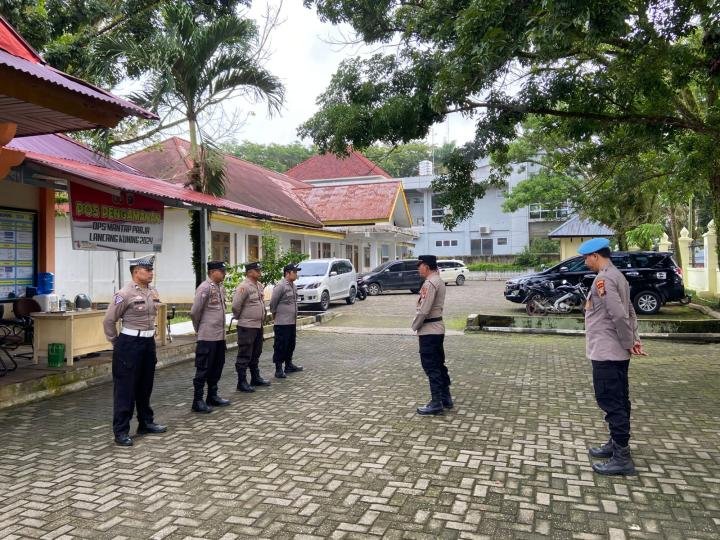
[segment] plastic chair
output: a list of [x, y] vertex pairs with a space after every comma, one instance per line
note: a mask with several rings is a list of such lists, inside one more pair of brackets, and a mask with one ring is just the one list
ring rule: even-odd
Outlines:
[[0, 376], [4, 376], [7, 372], [14, 371], [19, 366], [10, 352], [17, 349], [23, 342], [23, 337], [17, 333], [16, 333], [14, 325], [9, 325], [4, 323], [0, 323], [0, 353], [3, 353], [9, 361], [12, 367], [8, 367], [3, 358], [2, 354], [0, 354]]

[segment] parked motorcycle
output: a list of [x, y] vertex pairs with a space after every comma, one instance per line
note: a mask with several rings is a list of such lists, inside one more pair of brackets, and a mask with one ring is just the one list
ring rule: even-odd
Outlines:
[[357, 277], [357, 286], [356, 299], [362, 301], [366, 299], [368, 295], [368, 288], [361, 277]]
[[559, 314], [569, 313], [575, 310], [583, 311], [587, 299], [588, 289], [581, 283], [574, 285], [564, 282], [556, 287], [552, 281], [547, 281], [530, 286], [526, 307], [527, 314], [532, 316], [536, 315]]

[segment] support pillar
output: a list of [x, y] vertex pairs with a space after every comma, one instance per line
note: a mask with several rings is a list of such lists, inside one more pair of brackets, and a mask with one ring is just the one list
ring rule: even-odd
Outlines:
[[708, 231], [703, 236], [704, 241], [705, 263], [705, 268], [707, 289], [712, 296], [718, 295], [718, 256], [716, 248], [717, 236], [716, 226], [713, 219], [708, 224]]

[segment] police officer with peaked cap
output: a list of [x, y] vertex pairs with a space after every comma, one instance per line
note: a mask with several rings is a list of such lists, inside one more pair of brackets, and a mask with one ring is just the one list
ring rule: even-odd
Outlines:
[[290, 373], [302, 371], [303, 367], [293, 363], [292, 359], [296, 344], [297, 326], [297, 290], [294, 282], [298, 276], [297, 272], [302, 268], [295, 264], [288, 264], [283, 269], [284, 278], [274, 287], [269, 307], [274, 319], [274, 352], [273, 359], [276, 369], [275, 378], [286, 378], [286, 373]]
[[[196, 373], [193, 380], [194, 394], [191, 410], [200, 413], [210, 413], [213, 406], [221, 407], [230, 405], [230, 401], [222, 398], [218, 395], [218, 384], [224, 367], [226, 350], [225, 321], [225, 313], [226, 303], [223, 283], [226, 273], [226, 264], [222, 261], [211, 261], [207, 263], [208, 278], [197, 287], [193, 304], [190, 311], [190, 317], [197, 336], [195, 360]], [[203, 399], [206, 382], [208, 387], [207, 401]]]
[[[113, 392], [113, 428], [116, 444], [123, 446], [132, 446], [133, 442], [129, 435], [130, 423], [134, 409], [137, 409], [138, 426], [137, 435], [163, 433], [168, 428], [154, 422], [154, 414], [149, 402], [153, 387], [156, 361], [155, 329], [157, 306], [160, 302], [157, 290], [150, 284], [153, 278], [154, 255], [128, 260], [132, 280], [115, 294], [105, 316], [103, 324], [105, 335], [113, 345], [112, 373], [114, 385]], [[122, 326], [118, 334], [116, 323], [122, 319]]]
[[585, 307], [586, 353], [592, 363], [594, 392], [598, 405], [606, 414], [605, 419], [609, 425], [610, 439], [603, 445], [588, 449], [593, 458], [609, 458], [607, 462], [593, 463], [593, 471], [605, 475], [631, 475], [636, 473], [629, 446], [631, 405], [630, 401], [628, 372], [631, 355], [646, 355], [638, 335], [636, 315], [632, 303], [629, 285], [625, 277], [612, 263], [609, 242], [606, 238], [594, 238], [582, 243], [577, 252], [584, 256], [586, 266], [597, 274], [592, 284]]
[[426, 406], [416, 408], [419, 415], [433, 415], [442, 414], [444, 409], [452, 409], [454, 405], [450, 392], [450, 386], [451, 382], [445, 362], [444, 344], [445, 328], [442, 317], [446, 290], [445, 284], [439, 275], [436, 255], [420, 255], [418, 259], [418, 269], [420, 274], [425, 280], [421, 288], [416, 308], [416, 314], [412, 324], [412, 329], [416, 331], [419, 339], [419, 350], [422, 366], [428, 378], [431, 392], [431, 400]]
[[[238, 376], [237, 390], [244, 392], [255, 392], [255, 386], [268, 386], [271, 384], [260, 376], [259, 363], [263, 345], [263, 324], [266, 313], [264, 302], [264, 289], [259, 280], [262, 274], [262, 268], [260, 262], [245, 263], [246, 278], [238, 287], [233, 295], [232, 308], [233, 314], [237, 321], [237, 330], [238, 348], [236, 362], [236, 369]], [[252, 376], [248, 385], [247, 374], [248, 367]]]

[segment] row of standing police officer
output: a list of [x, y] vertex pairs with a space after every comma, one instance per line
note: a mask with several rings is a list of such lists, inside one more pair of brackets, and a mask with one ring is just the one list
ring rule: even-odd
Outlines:
[[[156, 363], [155, 324], [159, 294], [151, 284], [153, 277], [154, 255], [129, 260], [132, 281], [116, 293], [104, 319], [104, 330], [107, 338], [113, 345], [113, 428], [115, 443], [121, 446], [133, 446], [133, 440], [129, 434], [133, 412], [137, 409], [138, 435], [164, 433], [168, 428], [154, 422], [154, 414], [150, 404]], [[212, 261], [207, 264], [208, 278], [197, 288], [190, 314], [191, 320], [197, 335], [193, 400], [191, 410], [200, 413], [211, 413], [212, 407], [230, 406], [230, 401], [219, 396], [218, 385], [224, 365], [227, 347], [225, 336], [225, 292], [223, 284], [226, 273], [225, 262]], [[239, 391], [254, 392], [254, 387], [271, 385], [260, 374], [258, 362], [262, 352], [263, 338], [262, 327], [266, 316], [260, 262], [245, 264], [246, 278], [238, 287], [233, 296], [232, 309], [238, 328], [238, 349], [236, 363]], [[302, 371], [302, 367], [292, 363], [296, 334], [297, 294], [294, 282], [300, 267], [291, 264], [285, 267], [283, 281], [274, 288], [270, 305], [275, 321], [275, 352], [276, 378], [286, 378], [285, 373]], [[122, 321], [121, 330], [117, 330], [117, 321]], [[249, 385], [247, 378], [248, 367], [251, 375]], [[207, 399], [203, 399], [207, 385]]]

